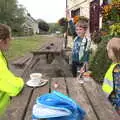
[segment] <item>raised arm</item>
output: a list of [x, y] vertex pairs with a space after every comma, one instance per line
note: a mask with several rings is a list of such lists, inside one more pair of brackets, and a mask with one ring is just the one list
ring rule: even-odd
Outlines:
[[75, 26], [70, 15], [70, 12], [67, 8], [66, 12], [66, 16], [69, 24], [70, 31], [74, 39], [77, 35], [75, 31]]

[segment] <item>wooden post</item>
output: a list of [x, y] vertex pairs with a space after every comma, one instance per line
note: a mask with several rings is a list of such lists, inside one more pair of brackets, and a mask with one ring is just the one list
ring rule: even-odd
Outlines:
[[[68, 30], [68, 22], [66, 22], [66, 30], [65, 43], [65, 48], [67, 48], [67, 44], [68, 42], [67, 38]], [[67, 8], [67, 0], [66, 1], [66, 10]], [[66, 17], [67, 19], [67, 14]]]

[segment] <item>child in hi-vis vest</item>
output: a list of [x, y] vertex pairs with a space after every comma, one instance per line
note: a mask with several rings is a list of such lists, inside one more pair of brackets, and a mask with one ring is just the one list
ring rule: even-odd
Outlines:
[[110, 101], [115, 107], [115, 108], [119, 115], [120, 115], [120, 38], [114, 38], [110, 40], [107, 45], [107, 50], [109, 59], [111, 59], [113, 63], [110, 66], [108, 70], [105, 75], [104, 80], [104, 82], [102, 87], [103, 91], [107, 94], [106, 95]]
[[10, 98], [11, 96], [15, 96], [18, 95], [18, 94], [22, 89], [24, 85], [24, 82], [22, 78], [17, 77], [8, 69], [8, 65], [6, 59], [3, 54], [3, 51], [6, 51], [8, 48], [10, 43], [11, 37], [11, 32], [10, 28], [6, 25], [2, 24], [0, 24], [0, 118], [2, 117], [2, 113], [6, 110], [5, 109], [10, 102]]

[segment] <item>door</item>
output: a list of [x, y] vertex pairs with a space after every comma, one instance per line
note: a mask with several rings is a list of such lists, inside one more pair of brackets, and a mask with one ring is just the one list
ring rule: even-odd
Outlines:
[[95, 0], [91, 2], [90, 5], [90, 33], [94, 33], [92, 32], [97, 31], [95, 32], [99, 31], [99, 22], [100, 8], [100, 1], [99, 0]]

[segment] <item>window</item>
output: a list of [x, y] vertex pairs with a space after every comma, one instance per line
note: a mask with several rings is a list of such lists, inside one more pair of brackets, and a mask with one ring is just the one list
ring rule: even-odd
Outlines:
[[79, 16], [80, 14], [80, 8], [79, 8], [75, 10], [72, 10], [71, 13], [71, 17], [73, 17], [77, 15]]

